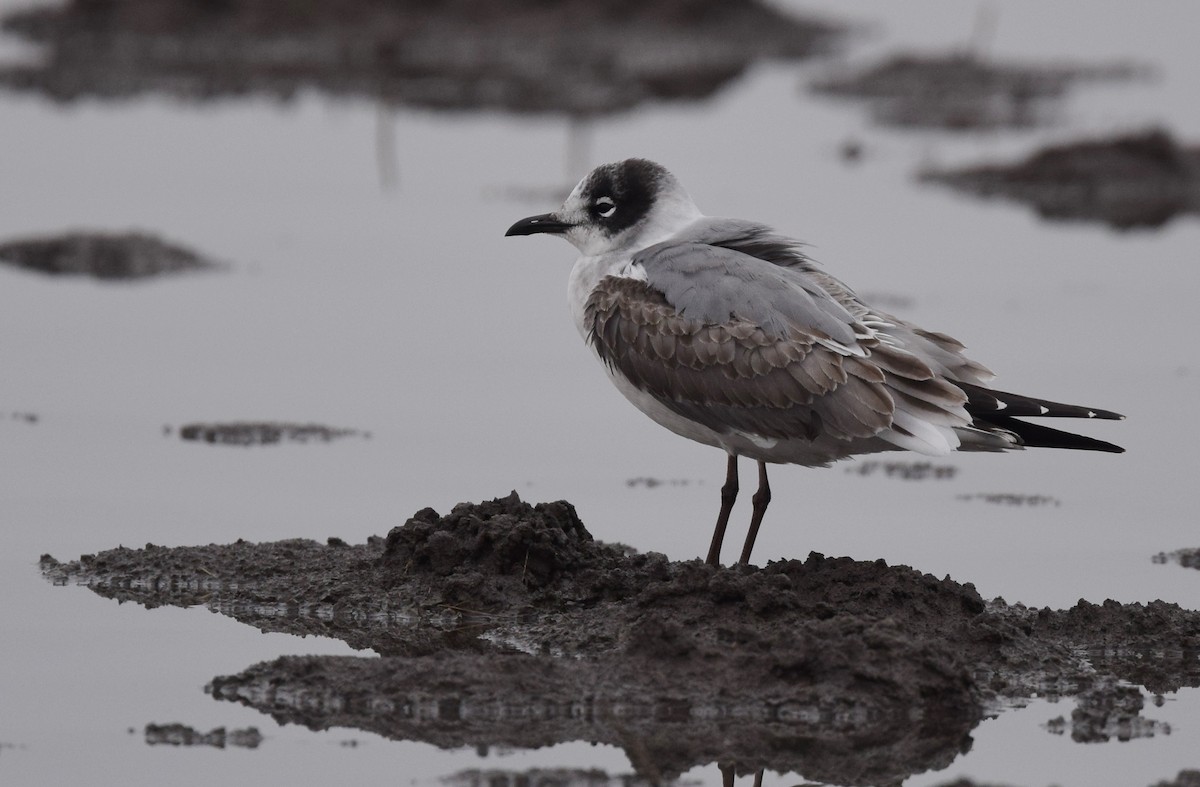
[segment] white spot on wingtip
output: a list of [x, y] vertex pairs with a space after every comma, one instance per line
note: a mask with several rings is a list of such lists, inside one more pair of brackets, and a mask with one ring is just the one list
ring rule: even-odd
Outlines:
[[1003, 410], [1007, 408], [1007, 403], [997, 399], [996, 410]]
[[1048, 408], [1044, 406], [1039, 406], [1039, 408], [1040, 414], [1044, 415], [1049, 412], [1049, 408]]
[[1096, 417], [1096, 412], [1092, 411], [1089, 410], [1087, 414], [1089, 418], [1093, 418]]

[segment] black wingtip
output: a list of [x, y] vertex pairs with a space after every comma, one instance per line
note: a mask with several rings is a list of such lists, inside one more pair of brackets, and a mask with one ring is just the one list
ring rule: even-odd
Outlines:
[[988, 419], [993, 415], [1028, 417], [1054, 417], [1081, 418], [1103, 420], [1125, 420], [1124, 415], [1111, 411], [1083, 406], [1067, 404], [1008, 392], [967, 383], [958, 382], [954, 384], [969, 396], [966, 408], [970, 414]]
[[1125, 448], [1109, 442], [1032, 423], [1008, 416], [999, 416], [993, 415], [981, 420], [989, 424], [1014, 433], [1025, 447], [1043, 447], [1073, 450], [1086, 450], [1113, 453], [1125, 453]]

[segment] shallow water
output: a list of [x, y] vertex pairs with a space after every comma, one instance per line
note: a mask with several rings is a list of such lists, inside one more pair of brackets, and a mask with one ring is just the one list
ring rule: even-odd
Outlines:
[[[555, 239], [502, 239], [512, 220], [555, 207], [551, 198], [521, 199], [568, 187], [583, 173], [566, 169], [577, 156], [566, 121], [390, 110], [398, 183], [381, 187], [378, 106], [305, 94], [290, 105], [247, 99], [194, 106], [163, 98], [58, 106], [31, 96], [0, 92], [0, 238], [79, 229], [148, 230], [230, 264], [230, 271], [127, 283], [49, 278], [0, 266], [0, 594], [0, 745], [0, 782], [17, 785], [79, 780], [190, 784], [395, 779], [427, 784], [465, 768], [600, 767], [617, 774], [631, 769], [621, 751], [576, 743], [528, 752], [445, 751], [350, 730], [314, 733], [202, 694], [208, 680], [284, 654], [349, 654], [342, 642], [265, 633], [199, 610], [143, 609], [44, 582], [35, 565], [42, 552], [64, 559], [115, 546], [340, 537], [354, 543], [385, 532], [418, 510], [519, 492], [526, 500], [570, 499], [594, 535], [682, 559], [704, 555], [722, 477], [722, 457], [654, 427], [613, 391], [569, 324], [563, 296], [572, 249]], [[589, 164], [639, 154], [676, 171], [704, 211], [760, 218], [813, 243], [812, 254], [859, 292], [912, 300], [900, 314], [961, 339], [1000, 376], [997, 386], [1125, 412], [1127, 422], [1086, 425], [1090, 434], [1125, 445], [1124, 456], [1044, 451], [936, 460], [956, 467], [953, 477], [912, 482], [878, 473], [775, 468], [773, 505], [755, 550], [758, 561], [817, 552], [901, 563], [975, 584], [984, 596], [1064, 608], [1079, 599], [1200, 603], [1197, 573], [1151, 556], [1197, 545], [1192, 497], [1200, 424], [1181, 413], [1200, 397], [1200, 359], [1188, 317], [1199, 281], [1200, 222], [1188, 217], [1157, 231], [1116, 234], [1097, 224], [1042, 224], [1026, 210], [919, 186], [911, 177], [921, 163], [951, 164], [1023, 154], [1044, 142], [1160, 123], [1188, 143], [1200, 139], [1199, 62], [1191, 39], [1200, 10], [1174, 3], [1000, 3], [993, 54], [1040, 60], [1137, 60], [1157, 67], [1156, 82], [1080, 88], [1067, 102], [1065, 127], [991, 135], [901, 132], [872, 128], [864, 108], [811, 96], [802, 87], [829, 64], [760, 66], [707, 103], [646, 109], [592, 124], [583, 135]], [[1038, 701], [980, 725], [971, 748], [944, 771], [913, 776], [906, 784], [936, 784], [960, 775], [1015, 784], [1150, 784], [1200, 762], [1200, 694], [1187, 688], [1144, 715], [1170, 723], [1169, 736], [1081, 745], [1041, 727], [1072, 704]], [[827, 7], [878, 24], [877, 36], [849, 49], [856, 61], [904, 47], [952, 48], [969, 37], [975, 9], [951, 1]], [[316, 423], [371, 432], [371, 439], [247, 448], [182, 441], [174, 431], [187, 422], [262, 421]], [[256, 750], [146, 746], [142, 727], [179, 721], [201, 730], [258, 726], [267, 738]], [[1059, 505], [993, 505], [982, 495], [1045, 496]], [[848, 166], [837, 152], [847, 138], [861, 142], [864, 159]], [[735, 511], [730, 541], [740, 540], [747, 501]], [[637, 477], [687, 480], [687, 484], [626, 484]], [[720, 784], [712, 765], [686, 778]], [[769, 773], [766, 784], [798, 782]], [[3, 54], [27, 49], [3, 40]]]

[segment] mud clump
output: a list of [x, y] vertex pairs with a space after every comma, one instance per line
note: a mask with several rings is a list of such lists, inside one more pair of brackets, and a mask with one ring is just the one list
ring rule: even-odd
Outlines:
[[272, 445], [287, 442], [307, 443], [312, 442], [326, 443], [346, 437], [370, 437], [369, 433], [347, 428], [337, 428], [315, 424], [297, 424], [282, 422], [231, 422], [227, 423], [194, 423], [181, 426], [178, 431], [182, 440], [234, 446]]
[[1015, 164], [982, 165], [958, 169], [928, 170], [919, 179], [983, 197], [999, 197], [1030, 204], [1043, 219], [1100, 221], [1118, 230], [1161, 227], [1179, 214], [1200, 213], [1200, 147], [1182, 145], [1163, 130], [1151, 130], [1142, 133], [1050, 146]]
[[202, 746], [223, 749], [228, 746], [240, 748], [255, 749], [262, 743], [263, 736], [256, 727], [228, 730], [222, 726], [205, 733], [201, 732], [190, 726], [176, 723], [162, 725], [151, 723], [146, 725], [144, 734], [147, 745]]
[[1162, 551], [1151, 558], [1155, 564], [1164, 564], [1168, 562], [1174, 562], [1186, 568], [1200, 569], [1200, 548], [1186, 548], [1167, 553]]
[[87, 232], [76, 232], [57, 236], [21, 239], [0, 244], [0, 263], [52, 275], [88, 275], [96, 278], [113, 280], [146, 278], [160, 275], [219, 268], [218, 264], [194, 252], [147, 234], [135, 232], [111, 234]]

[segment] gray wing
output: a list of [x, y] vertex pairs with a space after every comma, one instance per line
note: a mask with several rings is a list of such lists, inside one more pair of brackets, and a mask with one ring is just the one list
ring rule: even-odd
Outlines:
[[786, 338], [791, 330], [799, 328], [814, 338], [837, 344], [852, 354], [862, 354], [853, 348], [870, 333], [845, 307], [827, 293], [813, 277], [730, 248], [694, 241], [671, 241], [651, 246], [633, 257], [632, 265], [645, 271], [647, 282], [661, 294], [682, 316], [709, 324], [722, 323], [735, 315], [759, 327], [768, 335], [777, 339]]
[[735, 430], [771, 438], [813, 438], [824, 435], [846, 440], [879, 435], [910, 448], [916, 443], [945, 446], [947, 440], [920, 433], [970, 423], [962, 408], [966, 395], [943, 380], [920, 358], [882, 336], [822, 286], [822, 280], [801, 268], [789, 268], [730, 249], [697, 242], [669, 242], [648, 249], [633, 259], [634, 271], [644, 270], [645, 280], [613, 276], [601, 280], [584, 307], [590, 342], [604, 361], [669, 408], [722, 434]]

